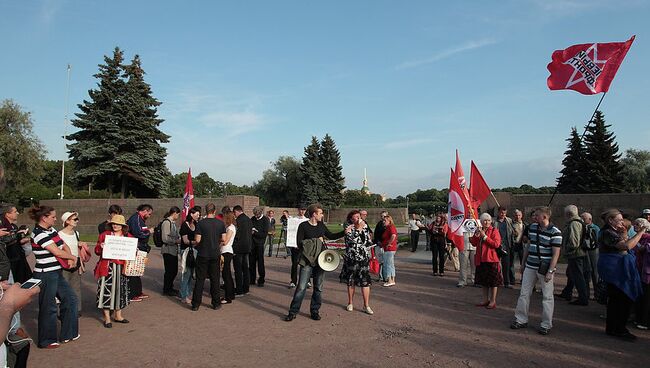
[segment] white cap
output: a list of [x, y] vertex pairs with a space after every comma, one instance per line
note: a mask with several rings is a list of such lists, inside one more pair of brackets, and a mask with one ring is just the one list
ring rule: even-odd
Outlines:
[[643, 215], [647, 215], [650, 214], [650, 209], [644, 209], [642, 213]]

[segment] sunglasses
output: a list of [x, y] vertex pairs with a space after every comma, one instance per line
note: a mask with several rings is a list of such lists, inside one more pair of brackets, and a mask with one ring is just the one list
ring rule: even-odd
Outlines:
[[79, 221], [79, 218], [74, 218], [69, 220], [77, 222]]

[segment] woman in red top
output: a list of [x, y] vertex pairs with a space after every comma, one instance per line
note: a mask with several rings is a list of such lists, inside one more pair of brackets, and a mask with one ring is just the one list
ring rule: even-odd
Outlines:
[[438, 213], [435, 218], [434, 222], [429, 225], [426, 230], [430, 235], [430, 248], [432, 252], [432, 258], [433, 276], [444, 276], [446, 245], [446, 240], [448, 231], [448, 227], [446, 215], [441, 213]]
[[384, 262], [382, 267], [383, 277], [386, 282], [382, 285], [385, 287], [395, 286], [395, 273], [394, 256], [397, 250], [397, 231], [392, 218], [390, 215], [386, 215], [383, 220], [384, 222], [385, 230], [382, 235], [382, 247], [384, 251], [383, 258]]
[[126, 224], [124, 216], [120, 215], [114, 215], [109, 222], [112, 230], [108, 230], [100, 234], [95, 248], [95, 252], [100, 258], [95, 268], [94, 274], [98, 281], [97, 307], [103, 310], [104, 323], [104, 327], [108, 328], [112, 327], [110, 316], [111, 311], [114, 311], [114, 321], [118, 323], [129, 323], [129, 321], [122, 316], [122, 309], [126, 307], [129, 303], [128, 296], [128, 282], [127, 277], [122, 274], [125, 261], [119, 260], [107, 259], [103, 258], [103, 250], [106, 236], [123, 236], [132, 237]]
[[483, 286], [484, 302], [476, 305], [490, 309], [496, 308], [497, 288], [503, 285], [503, 278], [500, 266], [500, 261], [498, 256], [496, 250], [501, 244], [501, 238], [498, 229], [491, 226], [492, 222], [492, 218], [488, 213], [483, 213], [480, 217], [482, 227], [470, 238], [470, 242], [476, 247], [475, 263], [476, 265], [475, 284]]

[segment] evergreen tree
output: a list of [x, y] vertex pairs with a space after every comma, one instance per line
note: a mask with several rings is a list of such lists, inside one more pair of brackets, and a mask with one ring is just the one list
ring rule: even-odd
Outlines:
[[165, 163], [166, 149], [160, 145], [169, 142], [170, 136], [164, 133], [157, 127], [164, 121], [158, 118], [157, 107], [162, 104], [152, 95], [151, 87], [144, 79], [145, 72], [142, 68], [140, 59], [137, 54], [129, 65], [124, 66], [125, 75], [127, 79], [124, 99], [125, 115], [126, 119], [118, 120], [120, 133], [122, 137], [115, 159], [120, 176], [122, 197], [126, 195], [129, 182], [133, 182], [132, 191], [141, 196], [160, 196], [165, 194], [167, 190], [167, 183], [166, 179], [169, 173]]
[[75, 142], [68, 145], [70, 156], [74, 165], [73, 179], [81, 186], [92, 185], [97, 189], [119, 190], [123, 198], [130, 194], [138, 196], [163, 196], [167, 190], [169, 173], [165, 165], [166, 149], [160, 145], [169, 141], [169, 136], [160, 131], [158, 126], [164, 121], [157, 116], [157, 107], [161, 104], [152, 95], [150, 86], [144, 81], [144, 71], [141, 66], [140, 58], [136, 55], [130, 65], [123, 65], [124, 57], [123, 52], [116, 46], [112, 58], [104, 56], [105, 64], [99, 65], [99, 72], [93, 76], [98, 79], [97, 89], [88, 91], [90, 99], [78, 105], [81, 112], [76, 114], [77, 118], [72, 121], [72, 125], [80, 129], [66, 138]]
[[69, 154], [74, 166], [72, 178], [82, 187], [91, 184], [100, 189], [113, 190], [113, 185], [118, 166], [113, 159], [118, 151], [119, 143], [122, 138], [119, 127], [125, 125], [119, 121], [125, 118], [122, 105], [125, 92], [125, 83], [122, 78], [122, 69], [123, 53], [117, 46], [113, 53], [113, 57], [104, 56], [104, 64], [99, 64], [99, 72], [93, 76], [98, 79], [97, 89], [87, 91], [91, 100], [85, 100], [77, 106], [82, 112], [74, 114], [78, 117], [70, 122], [80, 130], [67, 136], [67, 140], [76, 141], [68, 146]]
[[343, 201], [343, 191], [345, 187], [344, 183], [345, 179], [342, 173], [342, 168], [340, 164], [340, 154], [332, 137], [327, 133], [321, 142], [319, 153], [319, 158], [321, 174], [323, 181], [323, 198], [321, 198], [321, 205], [328, 207], [338, 207]]
[[586, 164], [586, 150], [575, 127], [573, 127], [569, 138], [567, 139], [568, 143], [568, 149], [564, 152], [565, 156], [562, 162], [564, 167], [561, 171], [561, 176], [557, 180], [557, 189], [559, 193], [585, 193], [589, 184], [589, 169]]
[[321, 201], [324, 186], [323, 179], [319, 157], [320, 148], [320, 144], [316, 137], [312, 136], [311, 142], [304, 150], [304, 155], [300, 169], [302, 179], [301, 182], [301, 203], [305, 206]]
[[588, 128], [585, 136], [586, 158], [586, 163], [589, 177], [587, 189], [587, 193], [612, 193], [621, 191], [623, 179], [621, 173], [622, 167], [619, 161], [621, 155], [613, 133], [607, 130], [612, 125], [607, 125], [603, 114], [598, 110], [592, 123]]

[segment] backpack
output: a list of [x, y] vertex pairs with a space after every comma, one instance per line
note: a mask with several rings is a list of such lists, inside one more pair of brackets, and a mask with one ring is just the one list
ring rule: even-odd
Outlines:
[[170, 225], [171, 223], [172, 222], [168, 219], [164, 219], [155, 227], [153, 233], [153, 237], [154, 245], [159, 248], [163, 247], [162, 230], [162, 225], [164, 221], [170, 221]]
[[582, 230], [580, 236], [580, 249], [587, 251], [592, 250], [597, 248], [597, 234], [595, 228], [587, 225], [581, 220], [576, 219], [571, 222], [578, 221], [582, 224]]

